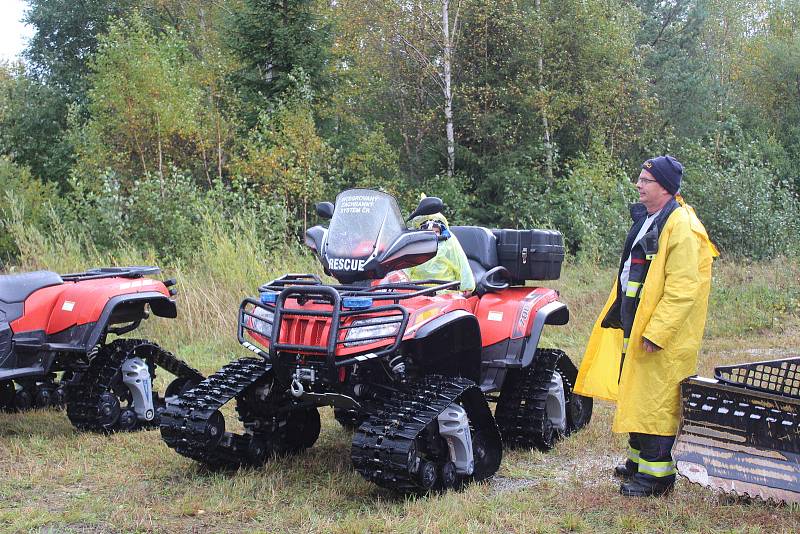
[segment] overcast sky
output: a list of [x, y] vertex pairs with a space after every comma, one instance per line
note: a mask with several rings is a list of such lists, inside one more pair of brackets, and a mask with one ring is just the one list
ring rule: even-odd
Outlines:
[[26, 0], [0, 0], [0, 59], [5, 60], [11, 60], [15, 59], [25, 46], [27, 39], [31, 37], [32, 33], [32, 29], [28, 26], [24, 25], [20, 21], [28, 5]]

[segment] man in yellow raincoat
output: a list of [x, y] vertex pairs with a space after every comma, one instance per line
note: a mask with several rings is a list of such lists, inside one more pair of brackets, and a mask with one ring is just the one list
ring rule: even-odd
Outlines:
[[636, 185], [640, 202], [630, 208], [634, 222], [625, 242], [617, 278], [610, 295], [593, 328], [574, 389], [576, 393], [617, 402], [612, 432], [630, 434], [627, 462], [615, 468], [615, 474], [625, 479], [619, 490], [625, 496], [665, 495], [673, 488], [676, 474], [671, 452], [678, 426], [680, 409], [679, 382], [696, 373], [697, 359], [705, 325], [713, 259], [718, 253], [693, 209], [678, 194], [683, 172], [681, 164], [670, 156], [661, 156], [644, 162]]

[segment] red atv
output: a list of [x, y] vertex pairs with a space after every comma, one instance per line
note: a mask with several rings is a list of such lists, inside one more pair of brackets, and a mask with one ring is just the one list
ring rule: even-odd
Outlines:
[[122, 335], [136, 329], [149, 314], [148, 309], [160, 317], [176, 318], [176, 306], [171, 297], [175, 294], [174, 280], [162, 281], [146, 277], [161, 272], [155, 267], [96, 268], [83, 273], [61, 275], [47, 271], [0, 276], [0, 409], [10, 411], [67, 404], [67, 415], [78, 429], [100, 431], [132, 430], [139, 427], [157, 426], [165, 401], [152, 389], [156, 368], [161, 367], [177, 377], [166, 390], [166, 396], [173, 395], [201, 381], [203, 376], [167, 351], [146, 340], [124, 339], [106, 340], [109, 334]]
[[[364, 189], [341, 192], [335, 204], [323, 203], [317, 206], [318, 215], [331, 219], [329, 230], [319, 226], [307, 230], [306, 244], [315, 251], [325, 268], [341, 285], [325, 284], [316, 275], [287, 275], [261, 287], [259, 299], [246, 299], [239, 308], [239, 342], [259, 357], [235, 360], [186, 393], [170, 400], [160, 422], [163, 439], [179, 453], [211, 466], [260, 465], [274, 454], [296, 453], [313, 445], [320, 432], [319, 406], [334, 406], [336, 418], [345, 426], [355, 428], [350, 456], [357, 472], [381, 486], [406, 493], [453, 488], [494, 475], [500, 464], [503, 444], [549, 449], [556, 438], [574, 431], [590, 421], [592, 401], [571, 393], [577, 370], [564, 352], [537, 347], [545, 324], [564, 325], [570, 314], [553, 289], [523, 286], [525, 279], [557, 279], [563, 257], [563, 242], [558, 232], [491, 230], [479, 227], [452, 227], [466, 253], [478, 284], [476, 291], [459, 292], [459, 281], [386, 282], [384, 277], [392, 271], [418, 265], [436, 256], [440, 236], [432, 231], [408, 229], [392, 196]], [[234, 398], [244, 434], [228, 432], [220, 408]], [[441, 212], [442, 201], [431, 196], [423, 200], [410, 217]], [[487, 401], [497, 402], [494, 416]]]

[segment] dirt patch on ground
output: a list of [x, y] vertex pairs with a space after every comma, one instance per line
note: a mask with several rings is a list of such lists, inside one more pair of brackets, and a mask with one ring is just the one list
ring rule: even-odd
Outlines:
[[745, 354], [754, 358], [765, 359], [780, 359], [800, 356], [800, 350], [785, 349], [781, 348], [751, 348], [741, 351], [737, 351], [738, 354]]
[[619, 458], [611, 455], [592, 455], [578, 458], [566, 458], [554, 456], [548, 457], [530, 468], [541, 473], [539, 477], [517, 477], [495, 476], [491, 484], [493, 492], [499, 493], [533, 487], [541, 484], [567, 486], [571, 488], [578, 486], [594, 488], [616, 480], [613, 475], [613, 467], [619, 462]]

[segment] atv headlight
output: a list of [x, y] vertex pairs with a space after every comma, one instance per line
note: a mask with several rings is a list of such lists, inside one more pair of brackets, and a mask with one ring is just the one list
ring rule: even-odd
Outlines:
[[249, 326], [257, 333], [268, 339], [271, 339], [272, 328], [274, 317], [274, 313], [271, 311], [261, 307], [256, 306], [253, 311], [253, 316], [248, 317]]
[[345, 339], [345, 347], [351, 347], [375, 342], [381, 340], [375, 338], [390, 338], [396, 336], [399, 330], [400, 324], [399, 320], [392, 321], [392, 317], [383, 316], [353, 321], [347, 332]]

